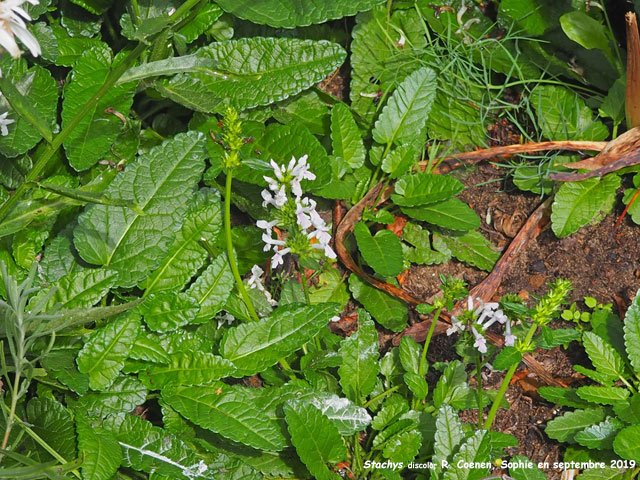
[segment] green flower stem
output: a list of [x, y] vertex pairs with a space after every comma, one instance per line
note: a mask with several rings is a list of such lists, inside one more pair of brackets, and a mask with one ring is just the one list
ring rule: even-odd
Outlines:
[[[498, 392], [494, 400], [484, 425], [484, 430], [490, 430], [502, 400], [519, 364], [518, 362], [509, 367]], [[535, 322], [531, 325], [523, 344], [523, 350], [528, 350], [531, 345], [531, 341], [538, 327], [538, 326]]]
[[478, 428], [482, 428], [483, 415], [482, 398], [482, 380], [481, 367], [482, 357], [479, 351], [476, 351], [476, 361], [477, 383], [477, 393], [478, 415]]
[[259, 321], [259, 318], [244, 286], [238, 268], [233, 248], [231, 229], [230, 211], [231, 201], [232, 168], [229, 168], [227, 172], [225, 191], [225, 200], [224, 223], [228, 260], [239, 291], [248, 310], [251, 316], [254, 321]]
[[437, 323], [441, 312], [443, 307], [439, 307], [435, 312], [424, 344], [419, 366], [419, 375], [426, 375], [426, 370], [425, 368], [426, 364], [426, 359], [427, 351]]
[[619, 378], [632, 393], [636, 393], [636, 391], [632, 385], [621, 375], [619, 375]]
[[295, 380], [296, 376], [293, 370], [290, 365], [284, 357], [279, 360], [279, 362], [281, 366], [285, 372], [290, 378], [290, 379]]
[[304, 294], [307, 305], [311, 305], [311, 303], [308, 285], [307, 284], [307, 280], [305, 274], [304, 269], [301, 265], [299, 269], [301, 277], [301, 282], [303, 289]]
[[366, 408], [367, 408], [372, 404], [381, 399], [384, 398], [399, 389], [399, 386], [395, 386], [385, 391], [373, 398], [368, 401], [361, 407]]

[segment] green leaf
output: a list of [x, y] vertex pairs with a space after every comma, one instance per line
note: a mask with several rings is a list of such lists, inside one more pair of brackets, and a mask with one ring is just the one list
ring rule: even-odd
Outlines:
[[[277, 121], [283, 124], [298, 123], [306, 128], [314, 135], [327, 136], [330, 134], [331, 122], [330, 111], [321, 94], [314, 90], [306, 90], [294, 96], [279, 102], [272, 107], [271, 114]], [[363, 159], [365, 154], [363, 146]]]
[[355, 299], [363, 305], [367, 311], [372, 312], [375, 320], [386, 328], [398, 332], [402, 330], [406, 325], [408, 314], [407, 306], [401, 301], [384, 292], [373, 287], [364, 282], [356, 275], [352, 274], [349, 278], [349, 288]]
[[606, 449], [612, 449], [613, 441], [617, 433], [622, 429], [624, 425], [621, 421], [614, 417], [608, 417], [606, 420], [600, 423], [586, 428], [575, 435], [575, 441], [580, 444], [591, 449], [597, 449], [601, 450]]
[[200, 307], [197, 301], [185, 293], [162, 292], [152, 294], [146, 298], [144, 302], [135, 310], [142, 315], [146, 324], [151, 331], [164, 332], [174, 330], [191, 322], [195, 319]]
[[172, 57], [142, 64], [129, 69], [117, 80], [116, 85], [126, 84], [127, 82], [137, 81], [157, 76], [167, 76], [179, 73], [198, 72], [206, 73], [211, 72], [215, 72], [217, 64], [212, 58], [206, 58], [193, 54], [176, 57]]
[[393, 441], [386, 444], [383, 450], [383, 456], [393, 462], [400, 463], [404, 465], [408, 463], [415, 458], [419, 451], [422, 440], [421, 432], [414, 430], [401, 433], [393, 437]]
[[350, 299], [346, 285], [340, 273], [337, 269], [330, 269], [321, 273], [318, 277], [318, 283], [310, 288], [310, 299], [312, 304], [317, 304], [331, 302], [339, 304], [342, 309]]
[[373, 429], [381, 431], [386, 427], [399, 419], [404, 414], [409, 411], [409, 406], [407, 400], [400, 395], [395, 394], [386, 398], [383, 404], [372, 421], [371, 425]]
[[452, 467], [447, 470], [442, 478], [445, 480], [464, 480], [486, 476], [489, 470], [488, 468], [482, 468], [478, 465], [486, 464], [489, 456], [490, 445], [488, 440], [487, 431], [483, 430], [477, 431], [461, 445], [460, 449], [454, 456], [452, 462]]
[[[63, 144], [70, 164], [75, 170], [80, 171], [90, 168], [107, 152], [124, 125], [118, 116], [104, 112], [108, 108], [126, 116], [131, 108], [136, 85], [130, 84], [111, 87], [98, 101], [93, 104], [88, 112], [65, 139]], [[113, 66], [112, 54], [108, 47], [92, 47], [85, 51], [75, 64], [65, 84], [62, 117], [62, 128], [66, 127], [85, 105], [98, 91]]]
[[435, 97], [437, 84], [435, 72], [426, 66], [416, 70], [404, 79], [391, 96], [375, 124], [372, 134], [375, 141], [382, 144], [389, 144], [394, 143], [398, 145], [406, 144], [419, 145], [423, 140], [427, 118]]
[[592, 111], [576, 93], [566, 88], [546, 85], [539, 85], [534, 88], [531, 94], [531, 103], [537, 114], [543, 135], [550, 140], [570, 140], [575, 139], [597, 141], [607, 139], [609, 132], [605, 125], [598, 121], [594, 120]]
[[366, 409], [357, 406], [348, 399], [340, 397], [332, 393], [313, 390], [307, 395], [302, 394], [299, 398], [311, 404], [315, 407], [326, 417], [327, 417], [336, 428], [340, 435], [347, 436], [363, 430], [371, 423], [371, 418]]
[[535, 0], [504, 0], [499, 4], [498, 14], [499, 22], [507, 26], [514, 23], [521, 29], [528, 34], [532, 36], [542, 35], [549, 26], [550, 22], [550, 14], [549, 9], [546, 5], [535, 2]]
[[554, 233], [559, 237], [563, 237], [575, 232], [581, 227], [593, 221], [597, 221], [611, 210], [615, 197], [615, 193], [620, 184], [620, 177], [616, 175], [608, 175], [601, 178], [592, 178], [576, 182], [567, 182], [562, 184], [555, 197], [552, 207], [551, 221]]
[[544, 386], [539, 388], [538, 393], [539, 391], [540, 396], [549, 402], [564, 406], [576, 408], [586, 408], [590, 406], [589, 403], [577, 396], [576, 389], [561, 387], [556, 387]]
[[47, 372], [47, 376], [57, 380], [68, 387], [73, 391], [81, 395], [85, 394], [89, 388], [89, 379], [88, 375], [79, 372], [77, 368], [75, 358], [78, 351], [70, 350], [53, 350], [41, 359], [42, 366]]
[[[26, 416], [32, 430], [46, 442], [50, 445], [55, 445], [55, 449], [63, 458], [72, 459], [76, 457], [76, 439], [74, 425], [71, 413], [61, 404], [51, 398], [33, 398], [28, 403], [26, 409]], [[46, 460], [50, 459], [49, 454], [46, 454]]]
[[352, 0], [348, 2], [337, 0], [330, 0], [319, 4], [309, 0], [260, 0], [256, 1], [218, 0], [217, 2], [221, 8], [237, 17], [244, 19], [256, 24], [264, 24], [274, 27], [292, 28], [311, 25], [353, 15], [359, 12], [368, 10], [377, 4], [382, 3], [382, 0]]
[[348, 107], [342, 103], [338, 103], [333, 108], [331, 114], [331, 137], [332, 141], [333, 155], [340, 158], [348, 164], [352, 169], [356, 169], [360, 167], [364, 164], [366, 153], [360, 132], [354, 119]]
[[14, 156], [24, 153], [42, 138], [51, 143], [53, 135], [50, 126], [55, 120], [55, 109], [58, 93], [53, 79], [48, 71], [40, 67], [35, 67], [32, 71], [27, 73], [14, 85], [14, 79], [0, 76], [0, 89], [3, 95], [1, 103], [7, 102], [11, 107], [10, 114], [5, 117], [16, 123], [8, 129], [9, 133], [0, 137], [0, 153], [7, 156]]
[[287, 445], [278, 423], [270, 419], [265, 411], [252, 404], [251, 399], [241, 390], [234, 389], [223, 383], [217, 382], [211, 385], [190, 387], [167, 387], [162, 392], [162, 397], [169, 405], [195, 424], [219, 434], [231, 440], [259, 449], [274, 451], [281, 451]]
[[407, 222], [403, 230], [403, 240], [414, 246], [412, 247], [403, 244], [403, 253], [405, 260], [413, 263], [429, 265], [443, 263], [447, 261], [451, 258], [451, 253], [447, 246], [440, 240], [434, 239], [433, 245], [436, 250], [431, 249], [431, 244], [429, 231], [425, 230], [419, 225], [411, 222]]
[[130, 358], [139, 360], [148, 361], [155, 363], [169, 363], [170, 360], [168, 355], [159, 343], [153, 337], [138, 335], [130, 353]]
[[99, 392], [90, 392], [80, 397], [77, 404], [78, 411], [85, 412], [87, 416], [101, 418], [113, 415], [132, 412], [138, 406], [143, 404], [146, 400], [147, 394], [147, 390], [141, 382], [132, 376], [119, 375], [109, 387]]
[[203, 385], [228, 376], [235, 370], [234, 364], [225, 359], [212, 353], [200, 352], [178, 352], [170, 355], [170, 362], [166, 365], [154, 365], [139, 374], [140, 380], [150, 389], [161, 389], [168, 385]]
[[464, 187], [460, 181], [450, 176], [439, 175], [427, 173], [419, 173], [415, 174], [409, 173], [398, 180], [395, 185], [395, 193], [391, 197], [396, 204], [405, 207], [412, 207], [420, 205], [428, 205], [446, 200], [461, 192]]
[[597, 335], [591, 332], [584, 332], [582, 338], [584, 348], [596, 370], [601, 373], [612, 379], [617, 379], [619, 376], [624, 374], [624, 367], [623, 362], [619, 354], [614, 348], [607, 344]]
[[403, 378], [407, 386], [414, 396], [415, 397], [420, 400], [425, 399], [428, 393], [428, 385], [423, 375], [419, 375], [411, 372], [408, 372], [403, 375]]
[[111, 0], [70, 0], [74, 3], [84, 8], [91, 13], [95, 15], [101, 15], [111, 6], [112, 2]]
[[24, 156], [12, 159], [4, 159], [0, 164], [0, 181], [7, 189], [16, 189], [25, 181], [25, 177], [31, 169], [33, 165], [30, 157], [26, 155]]
[[401, 273], [404, 269], [402, 258], [402, 249], [399, 238], [392, 232], [388, 230], [380, 230], [373, 237], [364, 222], [358, 222], [354, 228], [354, 232], [360, 252], [365, 260], [376, 272], [384, 277], [392, 277]]
[[475, 212], [467, 204], [456, 198], [451, 198], [441, 202], [415, 207], [401, 207], [402, 211], [413, 218], [419, 220], [447, 229], [459, 231], [464, 231], [473, 230], [479, 227], [481, 223]]
[[261, 372], [278, 362], [280, 358], [285, 357], [299, 349], [305, 343], [314, 337], [329, 321], [336, 311], [336, 304], [324, 304], [308, 306], [294, 305], [281, 307], [275, 310], [272, 315], [257, 322], [246, 323], [227, 330], [220, 346], [221, 355], [230, 361], [237, 367], [237, 371], [232, 375], [240, 377]]
[[110, 416], [104, 423], [104, 427], [114, 434], [123, 452], [122, 466], [132, 468], [139, 471], [153, 472], [154, 476], [162, 476], [166, 478], [186, 480], [211, 479], [211, 473], [203, 462], [192, 449], [175, 436], [139, 417], [134, 415]]
[[[107, 294], [111, 287], [116, 283], [117, 275], [116, 271], [105, 269], [86, 269], [65, 275], [51, 285], [51, 289], [55, 289], [55, 291], [48, 301], [45, 308], [50, 309], [59, 304], [61, 309], [86, 308], [94, 305]], [[37, 297], [43, 297], [47, 294], [42, 294]]]
[[575, 443], [575, 435], [586, 428], [599, 423], [605, 419], [605, 411], [601, 408], [590, 408], [582, 410], [577, 410], [565, 413], [563, 416], [555, 418], [546, 424], [545, 433], [551, 438], [562, 442]]
[[389, 178], [397, 178], [405, 174], [411, 167], [415, 165], [419, 158], [417, 151], [411, 144], [403, 144], [392, 150], [382, 159], [381, 167], [384, 172], [389, 174]]
[[83, 480], [109, 480], [116, 472], [121, 463], [122, 455], [121, 449], [114, 435], [110, 432], [102, 428], [97, 428], [91, 425], [83, 417], [79, 416], [76, 419], [76, 427], [78, 435], [78, 449], [84, 460], [82, 468]]
[[439, 408], [444, 404], [448, 404], [455, 408], [464, 408], [460, 403], [460, 400], [465, 398], [471, 391], [467, 383], [467, 375], [462, 364], [459, 360], [455, 360], [448, 363], [439, 380], [435, 388], [433, 397], [434, 407]]
[[504, 347], [498, 354], [495, 358], [493, 365], [495, 369], [500, 370], [505, 370], [515, 364], [519, 364], [522, 359], [522, 353], [514, 347]]
[[636, 372], [640, 372], [640, 291], [638, 291], [635, 296], [632, 303], [626, 313], [624, 325], [624, 335], [626, 350], [631, 364]]
[[132, 347], [140, 327], [140, 316], [134, 313], [128, 312], [104, 326], [94, 331], [78, 355], [77, 360], [78, 368], [80, 372], [89, 374], [89, 383], [92, 390], [99, 390], [109, 387], [120, 371]]
[[448, 405], [443, 405], [438, 411], [436, 422], [436, 428], [433, 461], [436, 465], [441, 465], [443, 461], [450, 461], [452, 456], [464, 438], [464, 433], [462, 429], [462, 425], [458, 417], [453, 408]]
[[585, 470], [578, 476], [578, 480], [628, 480], [628, 476], [625, 474], [629, 471], [623, 468], [618, 468], [606, 467], [604, 468], [594, 468]]
[[575, 10], [560, 16], [559, 21], [563, 31], [569, 38], [587, 49], [598, 49], [602, 51], [614, 66], [618, 66], [616, 60], [610, 47], [605, 25], [601, 22], [597, 21], [586, 13], [578, 10]]
[[516, 455], [510, 460], [517, 466], [509, 468], [509, 475], [515, 480], [545, 480], [547, 477], [543, 471], [537, 467], [537, 465], [526, 457], [520, 455]]
[[567, 344], [574, 340], [577, 340], [580, 336], [579, 332], [574, 329], [553, 329], [544, 326], [541, 331], [541, 335], [536, 338], [536, 345], [540, 348], [551, 349], [561, 345]]
[[222, 9], [216, 4], [210, 3], [201, 4], [199, 9], [196, 12], [195, 18], [191, 18], [186, 24], [181, 26], [177, 31], [178, 36], [183, 36], [187, 44], [188, 44], [196, 40], [198, 37], [212, 28], [216, 21], [223, 13]]
[[207, 321], [214, 317], [224, 306], [230, 294], [234, 287], [234, 281], [232, 272], [228, 262], [226, 254], [219, 254], [195, 281], [187, 291], [187, 295], [196, 300], [196, 303], [200, 305], [200, 309], [194, 319], [194, 322], [199, 322]]
[[344, 459], [347, 452], [341, 437], [336, 428], [320, 411], [311, 404], [298, 400], [289, 400], [284, 406], [284, 411], [287, 422], [287, 426], [298, 455], [307, 467], [313, 476], [319, 480], [327, 480], [339, 478], [336, 474], [327, 468], [327, 463], [336, 463]]
[[640, 425], [634, 425], [625, 428], [615, 437], [613, 444], [613, 448], [616, 454], [618, 454], [622, 459], [632, 460], [636, 462], [640, 462]]
[[578, 396], [584, 400], [605, 405], [612, 405], [618, 402], [626, 400], [629, 396], [629, 392], [626, 388], [613, 387], [591, 386], [582, 386], [577, 389]]
[[358, 331], [346, 339], [342, 340], [339, 352], [342, 358], [342, 363], [338, 371], [341, 387], [347, 398], [358, 404], [372, 392], [375, 386], [379, 369], [378, 359], [379, 353], [378, 336], [373, 322], [365, 311], [359, 310]]
[[491, 271], [501, 254], [491, 248], [491, 243], [487, 240], [478, 231], [470, 231], [460, 235], [442, 235], [434, 232], [434, 243], [437, 239], [444, 242], [451, 251], [452, 255], [459, 260], [486, 271]]
[[101, 49], [107, 48], [106, 44], [97, 38], [79, 37], [71, 37], [66, 30], [58, 25], [54, 24], [51, 28], [57, 44], [57, 56], [54, 64], [60, 66], [71, 67], [83, 53], [94, 47]]
[[403, 368], [406, 372], [418, 374], [419, 372], [419, 365], [422, 353], [422, 349], [415, 340], [407, 336], [403, 336], [400, 343], [399, 350], [399, 358]]
[[89, 263], [108, 266], [119, 272], [118, 285], [131, 287], [146, 277], [149, 272], [156, 268], [165, 254], [174, 231], [178, 229], [181, 221], [181, 212], [190, 198], [204, 168], [205, 147], [202, 133], [188, 132], [169, 139], [140, 157], [123, 171], [118, 174], [107, 190], [107, 194], [117, 199], [135, 199], [146, 215], [140, 215], [126, 208], [101, 205], [91, 205], [80, 215], [74, 237], [75, 245], [81, 257]]
[[[193, 110], [212, 113], [221, 112], [229, 104], [240, 110], [268, 104], [284, 99], [301, 91], [318, 82], [341, 65], [345, 57], [345, 52], [339, 45], [325, 41], [314, 41], [289, 38], [266, 38], [254, 37], [213, 43], [198, 50], [195, 54], [206, 59], [211, 59], [218, 65], [218, 71], [181, 73], [168, 80], [157, 80], [155, 85], [160, 94]], [[226, 72], [222, 76], [219, 72]]]

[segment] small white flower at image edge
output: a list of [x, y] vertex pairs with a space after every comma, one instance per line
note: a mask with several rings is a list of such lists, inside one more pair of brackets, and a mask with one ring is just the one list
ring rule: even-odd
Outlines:
[[7, 126], [15, 122], [13, 119], [7, 119], [8, 112], [6, 112], [0, 115], [0, 136], [5, 136], [9, 134]]
[[0, 2], [0, 46], [9, 53], [12, 57], [16, 58], [20, 56], [21, 52], [16, 42], [16, 37], [23, 43], [34, 57], [41, 55], [41, 48], [37, 40], [27, 28], [26, 20], [30, 21], [31, 17], [27, 13], [21, 6], [25, 1], [33, 5], [38, 5], [38, 0], [5, 0]]

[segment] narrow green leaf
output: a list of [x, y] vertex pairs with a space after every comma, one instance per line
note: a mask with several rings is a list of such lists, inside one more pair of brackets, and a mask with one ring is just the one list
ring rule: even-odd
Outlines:
[[136, 203], [130, 200], [112, 199], [100, 194], [80, 189], [75, 189], [56, 185], [49, 183], [35, 182], [29, 185], [34, 185], [43, 190], [57, 194], [83, 203], [81, 204], [91, 203], [114, 206], [127, 207], [139, 214], [144, 215], [144, 213]]
[[563, 416], [557, 417], [547, 423], [545, 430], [546, 434], [551, 438], [562, 442], [575, 443], [575, 435], [586, 428], [596, 424], [604, 420], [605, 416], [605, 411], [601, 408], [591, 408], [587, 409], [571, 411], [564, 414]]
[[620, 177], [614, 174], [598, 178], [592, 178], [576, 182], [567, 182], [562, 184], [555, 197], [552, 207], [551, 222], [554, 233], [559, 237], [563, 237], [575, 232], [581, 227], [600, 218], [611, 210], [615, 197], [615, 193], [620, 184]]
[[168, 250], [168, 245], [181, 222], [181, 211], [191, 197], [204, 168], [204, 137], [201, 133], [189, 132], [167, 140], [140, 157], [116, 177], [105, 193], [115, 199], [135, 199], [146, 215], [140, 215], [125, 208], [91, 204], [80, 217], [74, 236], [75, 245], [81, 257], [89, 263], [108, 266], [119, 272], [118, 285], [130, 287], [142, 280], [157, 266]]
[[116, 472], [121, 463], [122, 455], [121, 448], [113, 434], [104, 429], [95, 427], [91, 425], [83, 417], [79, 416], [76, 419], [76, 427], [78, 435], [78, 441], [79, 453], [83, 456], [84, 460], [82, 468], [83, 480], [109, 480]]
[[148, 388], [156, 390], [161, 389], [168, 385], [203, 385], [228, 376], [236, 369], [230, 361], [211, 353], [197, 352], [178, 352], [171, 355], [169, 363], [165, 365], [154, 365], [139, 374], [139, 378]]
[[422, 349], [415, 340], [407, 336], [403, 336], [400, 343], [399, 350], [399, 357], [403, 368], [407, 372], [418, 374], [419, 372], [419, 365], [422, 352]]
[[401, 207], [402, 211], [413, 218], [419, 220], [451, 230], [462, 231], [474, 230], [480, 226], [480, 220], [474, 211], [467, 204], [456, 198], [451, 198], [437, 203], [415, 207]]
[[340, 478], [327, 467], [326, 463], [336, 463], [344, 459], [347, 452], [341, 437], [336, 428], [319, 410], [309, 403], [297, 400], [289, 400], [284, 406], [284, 411], [287, 422], [287, 426], [298, 455], [305, 464], [313, 476], [319, 480], [330, 480]]
[[348, 107], [342, 103], [338, 103], [333, 108], [331, 114], [331, 134], [333, 153], [334, 156], [343, 159], [351, 168], [356, 169], [360, 167], [364, 164], [366, 153], [360, 132], [354, 119]]
[[406, 325], [408, 314], [407, 306], [401, 301], [384, 292], [373, 287], [364, 282], [356, 275], [352, 274], [349, 278], [349, 288], [355, 299], [363, 305], [368, 312], [372, 312], [374, 319], [386, 328], [398, 332], [402, 330]]
[[310, 25], [353, 15], [361, 11], [365, 11], [377, 4], [382, 3], [382, 0], [352, 0], [348, 2], [344, 2], [337, 0], [329, 0], [319, 4], [309, 0], [259, 0], [255, 1], [241, 0], [217, 0], [220, 7], [233, 15], [257, 24], [264, 24], [274, 27], [292, 28]]
[[234, 389], [225, 384], [218, 382], [211, 385], [191, 387], [168, 387], [163, 390], [162, 397], [170, 406], [194, 423], [219, 434], [231, 440], [259, 449], [274, 451], [280, 451], [285, 447], [286, 443], [278, 423], [270, 419], [265, 412], [253, 405], [248, 397], [240, 390]]
[[[126, 116], [132, 104], [136, 84], [130, 84], [112, 87], [100, 100], [93, 105], [90, 111], [64, 140], [64, 147], [70, 164], [76, 171], [83, 171], [94, 165], [109, 149], [123, 125], [119, 117], [104, 111], [110, 109]], [[108, 47], [92, 47], [85, 51], [75, 64], [65, 84], [62, 114], [62, 128], [68, 124], [101, 87], [104, 80], [113, 66], [112, 54]]]
[[358, 222], [354, 228], [354, 232], [360, 252], [367, 263], [379, 274], [385, 277], [393, 277], [404, 271], [402, 249], [399, 238], [392, 232], [388, 230], [381, 230], [373, 237], [368, 228], [364, 222]]
[[[132, 81], [137, 81], [157, 76], [166, 76], [181, 73], [195, 72], [210, 73], [215, 72], [217, 64], [213, 59], [203, 57], [192, 54], [149, 62], [131, 68], [124, 73], [119, 79], [115, 85], [125, 84]], [[219, 75], [223, 76], [225, 72], [219, 72]]]
[[631, 364], [636, 372], [640, 372], [640, 291], [638, 291], [635, 296], [631, 305], [627, 311], [624, 324], [624, 335], [626, 350]]
[[577, 395], [584, 400], [605, 405], [612, 405], [625, 400], [629, 397], [629, 392], [626, 388], [595, 386], [582, 386], [577, 389]]
[[405, 207], [411, 207], [432, 204], [446, 200], [461, 192], [464, 187], [460, 181], [452, 177], [427, 173], [421, 173], [415, 174], [409, 173], [398, 180], [395, 185], [395, 192], [392, 196], [392, 200], [398, 205]]
[[379, 355], [379, 349], [377, 333], [373, 322], [364, 311], [359, 310], [358, 331], [341, 342], [340, 353], [343, 360], [338, 372], [342, 389], [348, 399], [357, 404], [361, 404], [363, 399], [367, 397], [374, 389], [379, 371], [378, 359]]
[[325, 326], [336, 312], [336, 304], [324, 304], [308, 306], [300, 306], [295, 304], [277, 308], [272, 315], [257, 322], [247, 323], [228, 329], [220, 345], [221, 355], [236, 366], [237, 370], [233, 375], [239, 377], [250, 375], [260, 372], [273, 365], [280, 359], [294, 352], [311, 339]]
[[396, 143], [398, 145], [407, 144], [419, 144], [423, 139], [427, 118], [435, 97], [437, 84], [435, 72], [426, 66], [416, 70], [406, 78], [402, 82], [391, 96], [375, 124], [372, 134], [375, 141], [382, 144]]
[[89, 374], [90, 387], [96, 391], [110, 386], [122, 367], [130, 351], [137, 336], [140, 325], [140, 316], [134, 313], [129, 312], [114, 320], [103, 327], [94, 331], [79, 353], [77, 358], [78, 368], [80, 372]]

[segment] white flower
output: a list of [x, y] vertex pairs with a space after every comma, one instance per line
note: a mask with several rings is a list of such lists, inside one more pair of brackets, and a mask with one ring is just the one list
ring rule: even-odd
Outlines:
[[258, 220], [256, 223], [257, 227], [264, 229], [266, 234], [270, 237], [271, 237], [273, 227], [277, 224], [277, 220], [274, 220], [270, 222], [268, 222], [264, 220]]
[[473, 345], [473, 347], [477, 348], [480, 353], [486, 353], [487, 351], [486, 339], [473, 327], [471, 328], [475, 338], [475, 342]]
[[277, 301], [274, 300], [268, 290], [266, 290], [262, 282], [261, 276], [263, 275], [264, 271], [258, 265], [254, 265], [251, 270], [251, 276], [247, 281], [249, 288], [256, 288], [265, 295], [266, 298], [270, 305], [275, 306], [277, 305]]
[[5, 136], [9, 134], [7, 126], [15, 122], [14, 121], [13, 119], [7, 119], [8, 112], [6, 112], [0, 115], [0, 135]]
[[447, 329], [446, 334], [449, 336], [459, 331], [464, 331], [465, 327], [462, 323], [456, 316], [452, 316], [451, 319], [452, 320], [451, 327]]
[[272, 268], [275, 268], [279, 265], [283, 264], [283, 256], [290, 252], [290, 248], [284, 248], [279, 250], [275, 250], [275, 253], [271, 260], [271, 264]]
[[27, 30], [25, 20], [31, 20], [31, 18], [24, 10], [21, 6], [26, 1], [33, 5], [38, 5], [38, 0], [5, 0], [0, 2], [0, 46], [6, 50], [11, 56], [15, 58], [19, 57], [21, 53], [15, 39], [17, 37], [29, 50], [34, 57], [41, 55], [41, 48], [36, 38]]
[[341, 317], [337, 315], [332, 317], [331, 316], [330, 322], [337, 322], [341, 320]]

